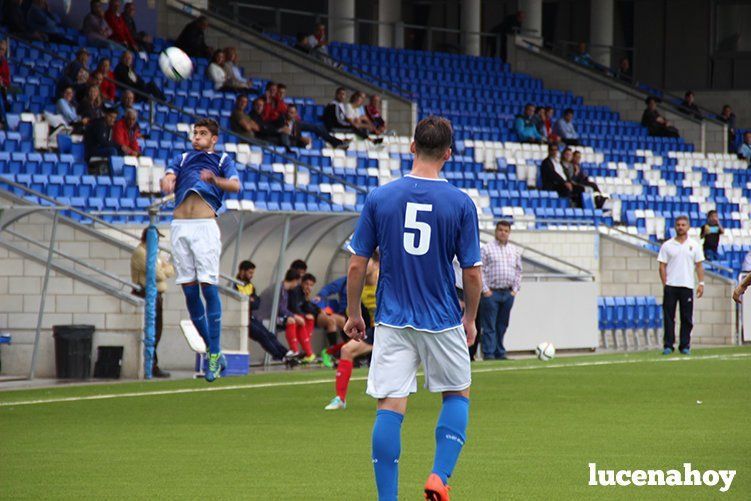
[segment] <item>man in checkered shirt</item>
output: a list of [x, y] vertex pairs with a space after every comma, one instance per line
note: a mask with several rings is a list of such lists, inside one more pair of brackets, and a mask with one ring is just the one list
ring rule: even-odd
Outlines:
[[483, 296], [481, 302], [480, 314], [482, 329], [481, 345], [484, 359], [489, 360], [495, 359], [506, 360], [506, 356], [503, 339], [509, 324], [511, 310], [521, 285], [522, 267], [521, 250], [508, 242], [511, 230], [511, 224], [507, 221], [499, 221], [496, 226], [495, 235], [495, 240], [487, 243], [481, 248], [483, 283]]

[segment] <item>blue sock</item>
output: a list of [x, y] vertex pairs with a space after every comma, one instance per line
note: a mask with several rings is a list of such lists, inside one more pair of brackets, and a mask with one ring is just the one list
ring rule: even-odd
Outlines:
[[194, 284], [190, 285], [183, 285], [183, 290], [186, 300], [187, 307], [192, 321], [195, 327], [203, 339], [208, 349], [209, 343], [208, 326], [205, 309], [202, 299], [201, 299], [200, 288], [198, 284]]
[[398, 487], [398, 462], [401, 450], [401, 426], [404, 416], [396, 412], [388, 410], [378, 410], [372, 434], [372, 456], [379, 501], [397, 501]]
[[436, 445], [436, 450], [432, 472], [440, 476], [445, 485], [453, 471], [466, 439], [466, 432], [469, 416], [469, 399], [459, 395], [451, 395], [444, 398], [441, 412], [435, 429]]
[[208, 342], [209, 352], [213, 354], [220, 353], [221, 349], [220, 337], [221, 335], [221, 325], [222, 307], [217, 286], [209, 284], [203, 284], [201, 287], [206, 304], [209, 344]]

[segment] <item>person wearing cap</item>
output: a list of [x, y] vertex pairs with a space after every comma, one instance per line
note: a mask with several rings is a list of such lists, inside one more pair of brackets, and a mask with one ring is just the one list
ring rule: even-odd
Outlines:
[[[171, 375], [158, 367], [157, 347], [162, 335], [163, 315], [162, 317], [163, 303], [163, 294], [167, 288], [167, 280], [175, 274], [174, 268], [168, 260], [157, 258], [156, 279], [157, 292], [156, 307], [154, 358], [152, 377], [165, 378]], [[133, 251], [130, 264], [131, 268], [131, 281], [139, 287], [131, 292], [135, 295], [145, 298], [147, 251], [146, 246], [147, 228], [144, 228], [141, 235], [140, 243]], [[157, 232], [160, 238], [164, 236], [161, 232]]]

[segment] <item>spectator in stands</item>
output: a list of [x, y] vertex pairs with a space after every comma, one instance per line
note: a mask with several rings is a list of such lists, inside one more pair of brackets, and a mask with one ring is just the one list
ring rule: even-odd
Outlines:
[[225, 74], [225, 86], [237, 91], [248, 91], [253, 90], [252, 82], [244, 78], [240, 68], [237, 64], [238, 53], [236, 47], [228, 47], [224, 49], [224, 63], [223, 67]]
[[546, 106], [544, 110], [544, 124], [545, 132], [544, 137], [547, 138], [549, 143], [558, 143], [560, 139], [558, 135], [554, 131], [555, 122], [554, 121], [554, 115], [555, 111], [552, 106]]
[[43, 34], [43, 38], [50, 42], [54, 43], [73, 44], [73, 42], [66, 38], [64, 35], [60, 18], [49, 10], [47, 0], [32, 0], [27, 12], [26, 17], [28, 29], [32, 32]]
[[633, 80], [633, 75], [631, 66], [630, 61], [628, 57], [625, 56], [620, 59], [618, 67], [615, 76], [619, 79], [625, 82], [631, 83]]
[[256, 267], [251, 261], [247, 260], [240, 263], [236, 279], [243, 284], [235, 284], [235, 287], [238, 292], [248, 297], [249, 301], [249, 312], [248, 337], [259, 343], [266, 352], [270, 354], [273, 359], [283, 361], [289, 366], [296, 365], [297, 359], [294, 352], [284, 347], [278, 340], [275, 334], [271, 332], [264, 326], [262, 322], [253, 317], [253, 311], [258, 309], [261, 301], [252, 282]]
[[561, 155], [561, 163], [563, 167], [567, 179], [571, 180], [573, 176], [574, 172], [573, 158], [574, 152], [571, 148], [565, 147]]
[[383, 134], [386, 129], [386, 124], [381, 113], [381, 96], [374, 94], [370, 96], [369, 104], [365, 108], [366, 115], [374, 127], [374, 132], [379, 135]]
[[543, 143], [544, 141], [542, 136], [533, 122], [533, 118], [535, 114], [535, 106], [530, 103], [525, 105], [523, 114], [517, 116], [514, 123], [514, 129], [520, 142], [535, 143]]
[[233, 110], [230, 116], [230, 130], [235, 133], [248, 139], [252, 139], [260, 129], [259, 125], [248, 116], [245, 111], [248, 105], [249, 100], [247, 96], [243, 94], [237, 96]]
[[692, 117], [700, 120], [703, 119], [703, 115], [698, 107], [695, 102], [695, 97], [693, 92], [690, 90], [684, 94], [684, 98], [680, 105], [680, 108], [682, 112]]
[[649, 135], [655, 137], [672, 137], [676, 138], [681, 136], [678, 131], [671, 122], [662, 117], [657, 109], [657, 99], [650, 96], [646, 100], [647, 107], [642, 115], [641, 125], [647, 128]]
[[538, 133], [542, 138], [544, 142], [548, 142], [548, 139], [546, 135], [545, 120], [545, 108], [542, 106], [536, 106], [531, 120], [537, 130]]
[[278, 94], [278, 90], [279, 84], [272, 82], [268, 82], [265, 89], [264, 98], [264, 106], [262, 114], [264, 122], [277, 127], [281, 127], [284, 121], [282, 113], [286, 106], [282, 99], [280, 107], [280, 100]]
[[100, 118], [92, 119], [84, 132], [84, 145], [86, 161], [88, 161], [93, 157], [110, 157], [120, 155], [121, 151], [118, 144], [113, 139], [113, 130], [117, 117], [117, 109], [108, 107]]
[[97, 0], [93, 0], [90, 5], [91, 11], [84, 19], [81, 31], [87, 36], [90, 44], [99, 47], [115, 49], [120, 49], [123, 47], [110, 39], [113, 33], [104, 16], [104, 8], [101, 2]]
[[80, 104], [87, 96], [89, 87], [91, 86], [90, 81], [90, 75], [88, 71], [82, 68], [79, 71], [78, 75], [72, 86], [74, 90], [76, 102]]
[[346, 109], [346, 89], [339, 87], [336, 91], [334, 100], [326, 106], [323, 117], [324, 125], [329, 132], [338, 131], [345, 131], [353, 133], [362, 139], [368, 139], [368, 134], [367, 130], [362, 129], [355, 127], [353, 123], [348, 119]]
[[115, 123], [113, 130], [113, 141], [118, 144], [120, 149], [124, 155], [136, 156], [140, 156], [141, 152], [141, 147], [138, 140], [141, 136], [140, 127], [137, 120], [137, 114], [136, 110], [131, 108], [126, 111], [123, 117]]
[[[134, 61], [134, 57], [133, 53], [129, 51], [124, 51], [115, 69], [114, 74], [114, 79], [121, 84], [131, 87], [145, 94], [149, 94], [160, 100], [165, 100], [164, 94], [154, 82], [145, 82], [136, 72], [133, 65]], [[147, 98], [141, 96], [137, 96], [137, 101], [143, 101]]]
[[717, 118], [720, 121], [726, 124], [728, 128], [728, 152], [734, 152], [736, 136], [736, 117], [730, 105], [727, 104], [723, 106], [721, 113]]
[[12, 85], [10, 70], [7, 58], [8, 43], [6, 39], [0, 39], [0, 106], [2, 106], [0, 121], [4, 128], [7, 124], [5, 114], [10, 106], [8, 95], [12, 93], [15, 94], [22, 91]]
[[179, 35], [175, 43], [176, 46], [184, 51], [188, 55], [192, 57], [209, 58], [212, 56], [212, 49], [205, 43], [205, 32], [209, 25], [207, 18], [202, 15], [193, 21], [187, 24]]
[[338, 331], [344, 328], [345, 320], [343, 316], [330, 313], [326, 311], [313, 301], [314, 297], [312, 291], [317, 281], [316, 277], [309, 273], [302, 275], [301, 288], [304, 295], [305, 302], [303, 306], [303, 311], [307, 314], [313, 316], [316, 326], [324, 330], [326, 335], [327, 343], [330, 346], [337, 344]]
[[556, 191], [560, 197], [568, 199], [573, 207], [581, 207], [582, 203], [581, 198], [582, 188], [574, 185], [568, 178], [564, 169], [558, 157], [558, 146], [551, 143], [548, 147], [548, 156], [542, 163], [541, 169], [542, 189], [549, 191]]
[[580, 146], [579, 136], [574, 126], [573, 121], [574, 114], [573, 109], [569, 108], [564, 110], [563, 117], [558, 120], [555, 125], [554, 132], [564, 144], [571, 146]]
[[524, 19], [524, 12], [521, 10], [518, 11], [505, 17], [503, 22], [493, 28], [491, 32], [496, 33], [500, 39], [500, 53], [496, 55], [496, 46], [491, 44], [491, 55], [506, 59], [507, 36], [521, 32]]
[[79, 115], [76, 109], [76, 105], [74, 101], [74, 92], [72, 87], [67, 87], [64, 90], [62, 95], [56, 104], [57, 113], [62, 116], [66, 125], [72, 129], [74, 133], [79, 134], [83, 133], [83, 127], [89, 122], [88, 118], [84, 118]]
[[719, 259], [718, 248], [719, 248], [720, 236], [724, 234], [724, 230], [719, 222], [719, 217], [716, 210], [710, 210], [707, 214], [707, 222], [701, 227], [700, 234], [700, 239], [703, 239], [703, 250], [705, 258], [709, 261], [716, 261]]
[[294, 104], [287, 107], [284, 124], [280, 137], [281, 144], [286, 147], [288, 151], [292, 147], [305, 148], [310, 145], [311, 141], [308, 137], [302, 136], [298, 114], [296, 105]]
[[309, 53], [320, 59], [328, 64], [332, 64], [333, 62], [329, 56], [328, 47], [329, 42], [328, 42], [326, 34], [326, 26], [322, 23], [317, 23], [315, 26], [314, 32], [306, 38], [304, 44], [308, 49]]
[[279, 120], [284, 121], [287, 113], [287, 102], [286, 104], [287, 89], [286, 85], [282, 83], [277, 84], [277, 89], [276, 93], [273, 97], [274, 103], [275, 103], [274, 110], [279, 116]]
[[591, 68], [595, 68], [595, 63], [588, 51], [587, 44], [584, 42], [580, 42], [577, 47], [577, 51], [573, 58], [574, 62], [580, 65]]
[[129, 32], [130, 36], [138, 45], [138, 51], [153, 52], [153, 38], [147, 33], [143, 31], [138, 31], [135, 23], [136, 13], [135, 1], [130, 1], [123, 7], [122, 18]]
[[669, 355], [674, 352], [675, 336], [675, 320], [676, 306], [680, 303], [680, 318], [681, 324], [679, 349], [682, 354], [690, 355], [690, 338], [693, 325], [693, 300], [695, 283], [694, 270], [698, 274], [699, 281], [695, 296], [701, 299], [704, 289], [704, 271], [703, 266], [704, 256], [698, 243], [689, 238], [690, 223], [687, 216], [679, 216], [675, 222], [675, 228], [676, 236], [662, 244], [657, 258], [659, 265], [659, 274], [664, 288], [663, 305], [664, 327], [664, 344], [663, 355]]
[[591, 180], [581, 165], [582, 153], [579, 151], [575, 151], [572, 158], [573, 168], [573, 174], [571, 177], [571, 181], [576, 185], [582, 186], [583, 188], [591, 190], [595, 195], [595, 203], [597, 208], [602, 208], [607, 197], [606, 195], [602, 194], [597, 184]]
[[335, 148], [347, 149], [350, 142], [349, 140], [341, 140], [330, 134], [322, 125], [301, 120], [296, 104], [291, 104], [287, 106], [286, 121], [286, 126], [290, 131], [290, 142], [292, 146], [305, 147], [309, 144], [309, 139], [300, 135], [303, 132], [309, 132], [324, 140], [330, 144]]
[[26, 16], [26, 12], [23, 5], [23, 0], [5, 0], [2, 20], [4, 25], [8, 27], [8, 32], [21, 38], [29, 40], [46, 40], [42, 32], [31, 30], [27, 23]]
[[135, 100], [135, 95], [132, 91], [128, 90], [124, 90], [121, 95], [120, 103], [120, 107], [124, 114], [128, 110], [134, 108]]
[[345, 104], [345, 115], [347, 119], [354, 127], [372, 132], [374, 132], [375, 127], [366, 115], [363, 105], [365, 98], [365, 94], [360, 91], [354, 91], [350, 97], [349, 102]]
[[301, 276], [298, 270], [291, 269], [286, 272], [280, 292], [277, 325], [285, 329], [285, 335], [290, 349], [294, 352], [296, 356], [300, 355], [299, 347], [302, 347], [304, 354], [303, 362], [308, 363], [315, 361], [310, 340], [310, 333], [306, 330], [305, 316], [292, 312], [295, 307], [290, 299], [290, 292], [294, 289], [300, 286]]
[[109, 7], [104, 16], [106, 21], [112, 32], [111, 39], [131, 50], [139, 51], [139, 45], [133, 37], [120, 11], [121, 4], [120, 0], [109, 0]]
[[258, 126], [259, 130], [254, 132], [256, 138], [271, 142], [274, 144], [281, 144], [281, 137], [280, 128], [285, 133], [283, 125], [279, 122], [273, 124], [268, 122], [264, 119], [265, 99], [264, 97], [258, 97], [253, 102], [253, 108], [249, 116], [250, 119]]
[[[168, 286], [168, 279], [175, 275], [175, 269], [169, 261], [158, 256], [156, 268], [156, 286], [157, 290], [156, 303], [155, 334], [154, 356], [152, 376], [158, 378], [166, 378], [170, 376], [168, 372], [161, 370], [158, 365], [157, 347], [162, 336], [163, 324], [163, 295], [166, 291]], [[147, 252], [146, 244], [147, 236], [147, 229], [143, 229], [140, 242], [131, 255], [130, 267], [131, 271], [131, 282], [139, 287], [132, 291], [135, 296], [145, 298], [146, 294]], [[165, 236], [158, 232], [158, 237]]]
[[214, 87], [214, 90], [233, 90], [226, 87], [227, 76], [223, 66], [225, 61], [224, 52], [221, 50], [215, 50], [212, 56], [211, 61], [206, 70], [206, 74], [213, 83]]
[[740, 146], [738, 150], [738, 154], [739, 158], [744, 159], [748, 162], [748, 168], [751, 168], [751, 131], [745, 131], [743, 142]]
[[[64, 89], [71, 86], [75, 86], [81, 69], [88, 71], [88, 66], [90, 58], [90, 53], [84, 48], [82, 48], [77, 51], [75, 59], [66, 65], [60, 78], [57, 83], [56, 95], [61, 96]], [[86, 78], [88, 79], [88, 73]]]
[[116, 98], [116, 90], [115, 77], [111, 69], [111, 64], [109, 58], [104, 58], [100, 60], [95, 72], [102, 75], [102, 81], [100, 85], [100, 92], [103, 98], [108, 101], [114, 102]]
[[499, 221], [496, 226], [495, 233], [495, 239], [483, 245], [481, 249], [483, 285], [483, 296], [481, 300], [482, 348], [484, 360], [507, 360], [503, 339], [510, 321], [510, 315], [515, 299], [521, 287], [522, 269], [521, 251], [509, 241], [511, 230], [511, 224], [507, 221]]
[[308, 46], [307, 39], [308, 35], [302, 32], [297, 32], [296, 37], [296, 41], [293, 47], [295, 49], [306, 54], [310, 54], [312, 49]]
[[87, 90], [87, 93], [84, 99], [79, 102], [77, 111], [82, 118], [91, 121], [101, 118], [103, 114], [103, 103], [100, 94], [99, 86], [95, 85], [90, 85]]

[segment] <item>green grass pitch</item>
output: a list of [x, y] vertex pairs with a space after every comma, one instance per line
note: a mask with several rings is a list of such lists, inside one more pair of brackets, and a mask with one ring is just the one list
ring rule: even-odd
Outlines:
[[[364, 370], [355, 371], [346, 412], [324, 412], [323, 407], [333, 395], [333, 372], [320, 370], [265, 374], [223, 379], [210, 386], [203, 381], [167, 381], [1, 392], [0, 397], [0, 499], [149, 499], [360, 500], [375, 499], [369, 450], [375, 403], [364, 394]], [[562, 357], [547, 363], [531, 360], [475, 363], [468, 441], [452, 480], [452, 500], [541, 499], [751, 499], [751, 349], [747, 348], [696, 349], [691, 357], [663, 357], [656, 353]], [[422, 486], [432, 464], [434, 427], [439, 407], [439, 398], [423, 390], [411, 398], [403, 429], [399, 499], [420, 500]], [[730, 492], [720, 494], [719, 487], [588, 487], [589, 462], [608, 469], [681, 469], [683, 462], [691, 462], [696, 469], [737, 469]], [[62, 401], [17, 405], [24, 402], [52, 399]], [[100, 394], [117, 398], [85, 399]]]

